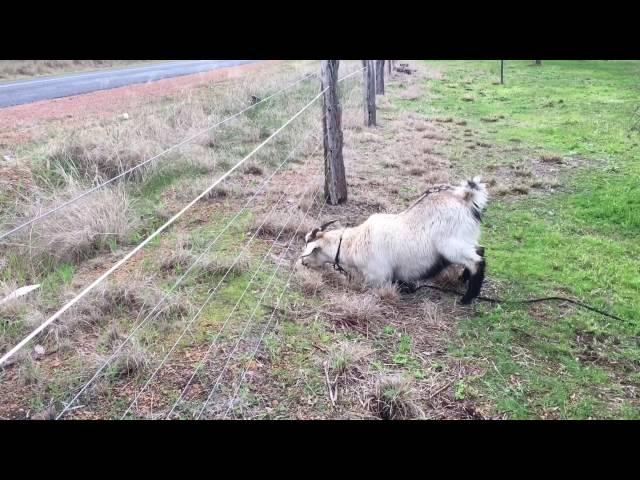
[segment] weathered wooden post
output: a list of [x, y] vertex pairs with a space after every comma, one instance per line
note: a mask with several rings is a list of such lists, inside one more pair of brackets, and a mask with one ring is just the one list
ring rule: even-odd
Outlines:
[[384, 95], [384, 66], [385, 60], [375, 60], [376, 68], [376, 78], [375, 82], [376, 88], [376, 94]]
[[364, 69], [363, 72], [364, 118], [365, 126], [376, 126], [375, 82], [374, 61], [370, 60], [362, 60]]
[[387, 73], [388, 77], [390, 77], [392, 72], [392, 60], [388, 60], [386, 61], [387, 69]]
[[501, 86], [504, 82], [503, 83], [504, 65], [504, 60], [501, 60], [500, 80], [500, 82]]
[[322, 60], [321, 65], [321, 74], [322, 90], [326, 89], [323, 95], [322, 110], [325, 166], [325, 198], [329, 204], [334, 205], [345, 202], [347, 198], [347, 187], [343, 157], [343, 134], [341, 125], [342, 115], [338, 94], [338, 76], [339, 60]]

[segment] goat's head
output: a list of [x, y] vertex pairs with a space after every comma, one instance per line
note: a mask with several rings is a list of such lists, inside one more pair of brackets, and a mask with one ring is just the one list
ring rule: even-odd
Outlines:
[[300, 258], [303, 266], [317, 269], [328, 263], [334, 263], [335, 250], [337, 247], [337, 243], [334, 247], [333, 243], [336, 241], [333, 237], [325, 235], [326, 228], [338, 220], [334, 220], [324, 224], [319, 227], [315, 228], [305, 236], [306, 247]]

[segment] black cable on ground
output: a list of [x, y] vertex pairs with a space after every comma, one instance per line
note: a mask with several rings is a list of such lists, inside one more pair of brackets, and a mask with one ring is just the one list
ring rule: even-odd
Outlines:
[[[507, 300], [483, 296], [479, 296], [475, 299], [491, 303], [506, 304], [529, 304], [555, 300], [568, 302], [602, 315], [619, 321], [630, 322], [630, 321], [598, 309], [573, 299], [558, 296], [542, 297], [531, 299], [521, 299]], [[442, 288], [435, 285], [425, 284], [416, 288], [416, 291], [422, 288], [429, 288], [448, 293], [453, 293], [461, 296], [464, 294], [453, 289]]]

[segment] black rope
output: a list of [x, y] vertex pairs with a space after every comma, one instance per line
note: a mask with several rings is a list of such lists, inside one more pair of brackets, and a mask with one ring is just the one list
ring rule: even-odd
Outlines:
[[[529, 304], [555, 300], [568, 302], [602, 315], [619, 321], [630, 322], [630, 321], [588, 305], [576, 300], [569, 298], [557, 296], [542, 297], [531, 299], [521, 299], [507, 300], [483, 296], [479, 296], [475, 299], [491, 303], [506, 304]], [[436, 286], [435, 285], [425, 284], [416, 288], [416, 291], [422, 288], [429, 288], [441, 291], [447, 293], [453, 293], [459, 295], [463, 295], [462, 293], [455, 290]]]

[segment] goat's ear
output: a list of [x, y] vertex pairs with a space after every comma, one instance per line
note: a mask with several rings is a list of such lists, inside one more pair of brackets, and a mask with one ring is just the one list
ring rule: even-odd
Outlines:
[[338, 221], [338, 219], [336, 219], [331, 221], [330, 221], [322, 225], [321, 226], [319, 230], [321, 231], [325, 231], [327, 227], [334, 223]]

